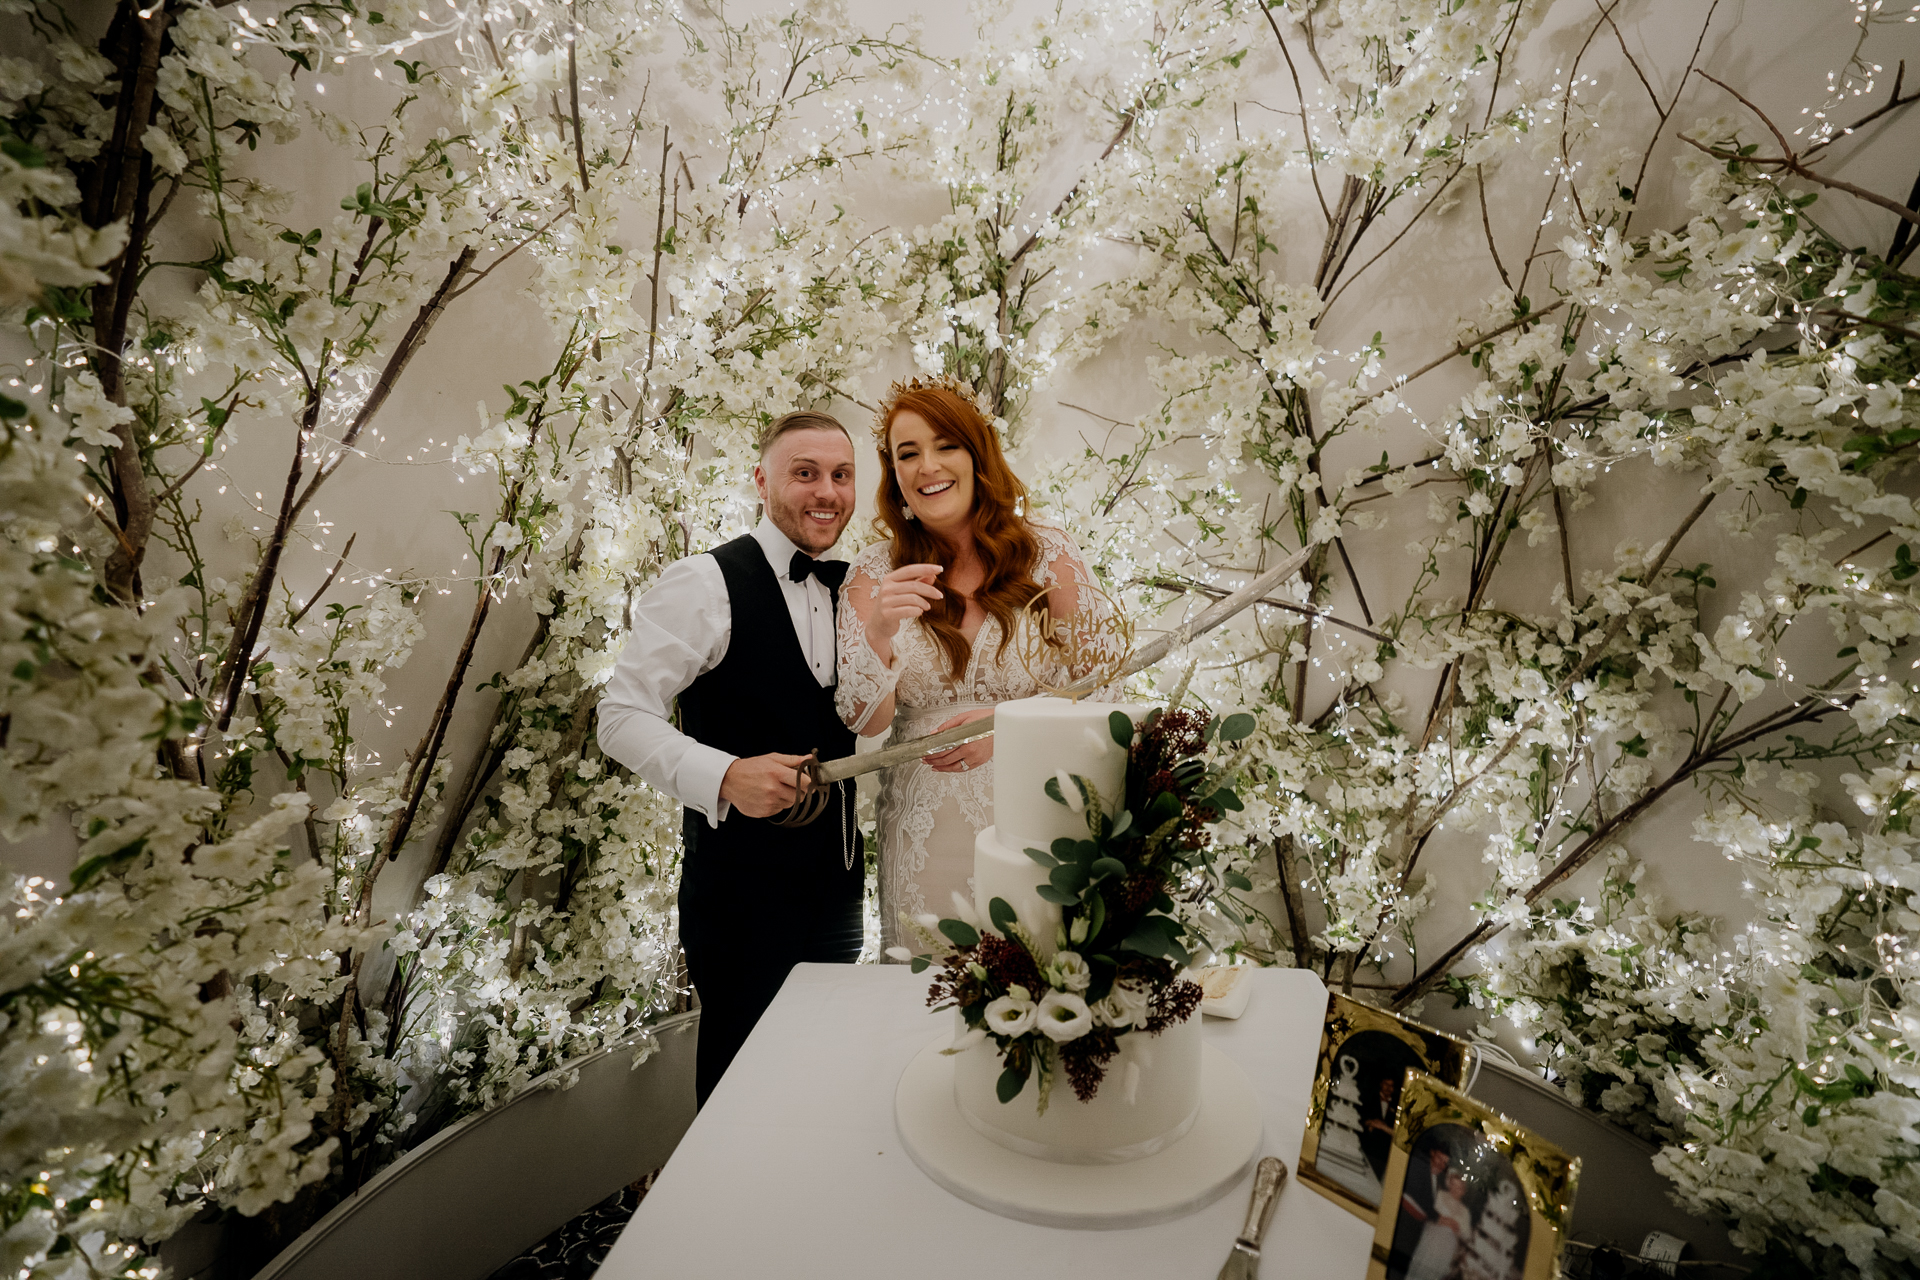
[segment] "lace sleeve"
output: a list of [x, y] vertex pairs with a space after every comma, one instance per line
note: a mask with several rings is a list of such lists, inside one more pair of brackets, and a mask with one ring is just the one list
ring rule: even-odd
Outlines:
[[[870, 547], [856, 558], [842, 588], [837, 620], [836, 677], [835, 703], [838, 714], [856, 733], [863, 731], [878, 706], [894, 693], [902, 663], [897, 651], [891, 668], [881, 662], [868, 641], [860, 610], [853, 603], [857, 598], [863, 606], [877, 597], [881, 572], [879, 559]], [[883, 551], [886, 544], [876, 544]]]
[[[1083, 610], [1103, 615], [1112, 609], [1112, 603], [1097, 590], [1097, 582], [1081, 552], [1065, 532], [1037, 523], [1034, 527], [1040, 541], [1040, 552], [1035, 577], [1039, 585], [1050, 588], [1052, 610], [1057, 618], [1078, 618]], [[1124, 682], [1117, 681], [1088, 694], [1088, 701], [1119, 702], [1125, 700]], [[1087, 669], [1078, 669], [1062, 663], [1063, 682], [1080, 679], [1087, 674]], [[1081, 584], [1093, 585], [1094, 590], [1081, 590]]]

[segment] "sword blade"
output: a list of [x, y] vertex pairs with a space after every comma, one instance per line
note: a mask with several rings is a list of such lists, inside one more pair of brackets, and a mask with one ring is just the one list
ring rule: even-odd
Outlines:
[[[1160, 635], [1138, 650], [1120, 670], [1109, 676], [1090, 675], [1061, 691], [1063, 695], [1077, 698], [1156, 665], [1172, 651], [1217, 628], [1272, 591], [1300, 570], [1310, 556], [1310, 549], [1303, 549], [1201, 612], [1198, 616]], [[822, 783], [832, 783], [906, 763], [932, 752], [986, 736], [994, 730], [991, 712], [986, 717], [876, 751], [820, 763], [813, 777]]]

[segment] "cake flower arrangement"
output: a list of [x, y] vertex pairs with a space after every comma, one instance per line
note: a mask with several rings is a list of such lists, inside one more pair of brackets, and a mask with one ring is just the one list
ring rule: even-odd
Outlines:
[[958, 1008], [967, 1028], [947, 1053], [956, 1055], [991, 1039], [1004, 1065], [995, 1089], [1002, 1104], [1012, 1101], [1037, 1072], [1038, 1110], [1044, 1115], [1056, 1074], [1063, 1072], [1080, 1102], [1092, 1100], [1127, 1034], [1156, 1035], [1192, 1016], [1202, 1000], [1201, 987], [1181, 975], [1191, 961], [1189, 932], [1175, 914], [1174, 894], [1186, 878], [1213, 880], [1210, 828], [1243, 807], [1233, 787], [1240, 753], [1224, 750], [1252, 734], [1256, 721], [1244, 712], [1222, 718], [1176, 707], [1151, 711], [1138, 729], [1127, 714], [1115, 710], [1107, 722], [1115, 742], [1128, 752], [1123, 793], [1111, 816], [1095, 784], [1082, 776], [1061, 772], [1044, 783], [1048, 797], [1085, 817], [1087, 837], [1055, 839], [1050, 849], [1024, 849], [1046, 877], [1036, 891], [1062, 911], [1052, 939], [1039, 939], [1002, 897], [988, 903], [989, 932], [960, 917], [939, 919], [936, 928], [948, 945], [940, 953], [912, 956], [915, 973], [938, 965], [927, 999], [931, 1008]]

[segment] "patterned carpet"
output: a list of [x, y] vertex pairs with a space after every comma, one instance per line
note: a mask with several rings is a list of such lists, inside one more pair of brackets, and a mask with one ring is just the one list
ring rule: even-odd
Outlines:
[[526, 1252], [493, 1273], [489, 1280], [592, 1280], [658, 1174], [654, 1172], [586, 1210]]

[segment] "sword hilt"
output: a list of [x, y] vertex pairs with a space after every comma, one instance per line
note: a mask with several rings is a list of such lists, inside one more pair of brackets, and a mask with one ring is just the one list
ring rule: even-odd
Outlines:
[[796, 828], [812, 824], [825, 810], [832, 792], [831, 784], [822, 779], [818, 748], [807, 754], [795, 771], [796, 800], [785, 812], [771, 820], [775, 826]]

